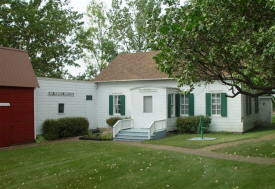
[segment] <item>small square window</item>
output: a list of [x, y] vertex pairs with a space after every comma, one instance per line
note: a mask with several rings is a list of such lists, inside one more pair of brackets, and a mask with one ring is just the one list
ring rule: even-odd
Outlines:
[[58, 113], [64, 113], [64, 103], [59, 103], [58, 106]]
[[153, 106], [152, 108], [153, 105], [152, 96], [144, 96], [143, 101], [143, 112], [146, 113], [152, 113], [153, 111]]
[[92, 95], [86, 95], [86, 100], [93, 100]]

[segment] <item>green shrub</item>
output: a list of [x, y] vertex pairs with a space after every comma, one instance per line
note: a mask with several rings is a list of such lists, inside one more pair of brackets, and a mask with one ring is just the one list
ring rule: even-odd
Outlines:
[[113, 127], [118, 120], [122, 120], [124, 118], [118, 117], [111, 117], [107, 119], [106, 122], [110, 127]]
[[110, 129], [104, 128], [106, 129], [101, 129], [100, 131], [100, 135], [101, 139], [110, 140], [114, 139], [113, 138], [113, 134], [112, 129]]
[[77, 136], [87, 134], [88, 132], [89, 123], [87, 119], [83, 117], [66, 117], [68, 118], [52, 119], [48, 119], [44, 121], [42, 128], [44, 134], [42, 135], [48, 140], [54, 140], [59, 138], [63, 138]]
[[176, 123], [175, 122], [177, 129], [178, 129], [180, 133], [185, 133], [189, 132], [193, 129], [194, 129], [195, 126], [198, 125], [199, 121], [198, 123], [197, 117], [191, 116], [187, 117], [181, 117], [177, 118]]
[[[197, 133], [200, 120], [200, 117], [202, 116], [191, 116], [187, 117], [181, 117], [177, 118], [176, 122], [175, 124], [180, 133], [186, 133], [191, 131], [192, 130], [196, 132]], [[209, 116], [203, 116], [203, 126], [207, 128], [206, 130], [210, 127], [211, 119]]]
[[34, 141], [37, 143], [42, 143], [46, 142], [45, 138], [42, 136], [37, 136], [36, 140]]
[[49, 119], [45, 120], [42, 126], [43, 134], [44, 138], [47, 140], [53, 140], [59, 138], [60, 138], [60, 134], [61, 130], [58, 124], [58, 121], [54, 119]]

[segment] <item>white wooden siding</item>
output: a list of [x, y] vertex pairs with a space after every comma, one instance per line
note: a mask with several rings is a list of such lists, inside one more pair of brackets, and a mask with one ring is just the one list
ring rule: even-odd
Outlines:
[[260, 124], [261, 123], [260, 118], [260, 113], [255, 114], [255, 98], [251, 98], [251, 115], [246, 115], [246, 100], [247, 96], [245, 95], [241, 95], [243, 100], [242, 99], [243, 113], [242, 111], [243, 117], [243, 132], [244, 132], [251, 129], [256, 126]]
[[[106, 82], [102, 82], [98, 83], [98, 126], [101, 127], [107, 127], [106, 121], [109, 117], [113, 117], [118, 115], [109, 116], [109, 95], [116, 94], [121, 94], [125, 95], [125, 117], [131, 117], [131, 101], [132, 103], [131, 96], [131, 89], [139, 87], [150, 87], [154, 88], [163, 87], [174, 87], [178, 86], [176, 81], [164, 80], [159, 80], [157, 81], [126, 81]], [[167, 102], [165, 101], [161, 103]], [[166, 103], [165, 106], [166, 108]]]
[[[63, 117], [71, 117], [77, 116], [86, 117], [90, 122], [89, 128], [97, 128], [97, 95], [96, 84], [92, 82], [78, 81], [70, 81], [59, 79], [37, 78], [39, 83], [40, 87], [35, 89], [35, 107], [36, 113], [35, 117], [36, 127], [36, 135], [42, 134], [42, 126], [43, 122], [47, 119], [55, 119]], [[49, 96], [47, 92], [73, 92], [75, 96]], [[58, 114], [58, 103], [65, 103], [65, 110], [64, 114]], [[86, 95], [92, 95], [93, 100], [86, 100]]]
[[[143, 102], [134, 95], [132, 97], [130, 89], [137, 87], [149, 87], [162, 88], [160, 87], [177, 88], [177, 81], [161, 80], [157, 80], [155, 81], [130, 81], [102, 82], [98, 83], [98, 127], [107, 127], [106, 120], [110, 117], [109, 112], [109, 104], [108, 100], [109, 95], [114, 94], [122, 94], [126, 96], [126, 108], [126, 117], [131, 117], [135, 107], [133, 105], [133, 110], [131, 110], [132, 104], [136, 104], [137, 109], [142, 110], [141, 105], [143, 108]], [[242, 100], [241, 95], [234, 98], [227, 98], [227, 117], [216, 116], [212, 116], [212, 122], [209, 131], [220, 131], [239, 132], [243, 132], [242, 113]], [[206, 86], [202, 83], [200, 87], [196, 86], [194, 91], [191, 93], [194, 93], [194, 103], [195, 115], [205, 115], [206, 110], [205, 105], [205, 93], [225, 93], [230, 94], [228, 88], [216, 81], [212, 84]], [[168, 90], [167, 93], [163, 92], [165, 95], [158, 94], [158, 99], [164, 99], [159, 101], [158, 109], [165, 110], [160, 112], [159, 111], [159, 115], [153, 115], [156, 117], [154, 119], [162, 118], [164, 114], [167, 119], [167, 98]], [[167, 129], [172, 130], [176, 129], [175, 125], [174, 125], [176, 118], [172, 118], [167, 120]], [[183, 86], [180, 90], [188, 90], [188, 86]], [[153, 103], [157, 103], [155, 99]], [[137, 100], [137, 102], [133, 101]], [[131, 99], [136, 98], [138, 99]]]
[[[166, 97], [165, 93], [166, 89], [164, 88], [158, 88], [152, 87], [157, 90], [154, 92], [140, 92], [139, 88], [138, 88], [131, 90], [131, 97], [132, 101], [131, 106], [131, 118], [134, 119], [134, 126], [140, 128], [149, 128], [154, 121], [162, 120], [166, 119], [166, 109], [165, 111], [166, 103]], [[144, 113], [143, 110], [143, 97], [145, 96], [152, 96], [153, 102], [153, 109], [152, 113]]]

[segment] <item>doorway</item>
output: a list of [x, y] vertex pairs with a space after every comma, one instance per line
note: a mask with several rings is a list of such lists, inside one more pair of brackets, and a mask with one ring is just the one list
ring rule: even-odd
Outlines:
[[12, 128], [13, 126], [11, 120], [11, 113], [10, 106], [0, 106], [0, 147], [3, 147], [12, 145]]

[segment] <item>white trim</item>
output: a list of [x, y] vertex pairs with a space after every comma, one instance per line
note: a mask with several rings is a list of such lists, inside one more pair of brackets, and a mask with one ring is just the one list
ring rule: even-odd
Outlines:
[[32, 90], [34, 91], [34, 139], [36, 139], [36, 89]]
[[271, 96], [259, 96], [260, 99], [273, 99], [273, 97]]
[[99, 83], [114, 82], [118, 82], [133, 81], [148, 81], [163, 80], [169, 80], [174, 81], [172, 80], [177, 81], [175, 79], [167, 78], [157, 78], [155, 79], [139, 79], [125, 80], [118, 80], [104, 81], [93, 81], [91, 82]]
[[4, 107], [10, 106], [10, 103], [0, 103], [0, 108], [1, 106]]
[[54, 78], [49, 78], [37, 77], [37, 80], [54, 81], [64, 82], [79, 83], [94, 83], [91, 81], [87, 81], [73, 80], [60, 79]]
[[[176, 103], [175, 99], [176, 95], [175, 93], [171, 93], [171, 107], [170, 105], [171, 111], [171, 118], [177, 117], [176, 116]], [[172, 103], [173, 100], [173, 104]], [[172, 110], [173, 109], [173, 113]], [[173, 105], [173, 108], [172, 107]]]

